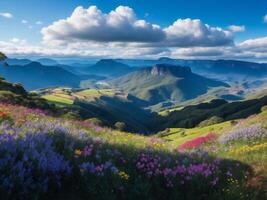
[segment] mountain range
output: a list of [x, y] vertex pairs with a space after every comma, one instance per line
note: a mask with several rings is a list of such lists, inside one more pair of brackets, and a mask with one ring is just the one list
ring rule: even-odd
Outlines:
[[75, 87], [79, 87], [80, 82], [81, 78], [80, 77], [57, 66], [45, 66], [37, 62], [32, 62], [25, 65], [0, 65], [0, 75], [4, 77], [9, 81], [14, 82], [18, 82], [24, 85], [27, 90], [33, 90], [41, 88], [49, 87], [64, 86]]

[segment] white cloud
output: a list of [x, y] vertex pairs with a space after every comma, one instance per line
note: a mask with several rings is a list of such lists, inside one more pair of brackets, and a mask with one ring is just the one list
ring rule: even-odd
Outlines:
[[147, 58], [147, 59], [163, 57], [168, 57], [188, 59], [237, 59], [254, 61], [267, 62], [267, 37], [259, 38], [247, 40], [236, 45], [215, 47], [170, 47], [144, 47], [140, 48], [133, 46], [127, 46], [129, 45], [122, 46], [114, 45], [113, 43], [109, 44], [101, 43], [92, 43], [88, 44], [80, 43], [73, 43], [67, 46], [59, 46], [52, 48], [46, 45], [30, 45], [24, 39], [13, 38], [8, 42], [0, 41], [0, 50], [8, 55], [17, 56], [37, 56], [70, 57], [104, 58]]
[[26, 40], [25, 39], [21, 39], [14, 37], [9, 41], [15, 44], [19, 44], [22, 45], [26, 44]]
[[13, 18], [13, 15], [11, 13], [5, 12], [0, 12], [0, 16], [4, 17], [5, 18], [10, 18], [8, 19]]
[[245, 26], [244, 25], [240, 26], [236, 25], [231, 25], [227, 28], [231, 31], [234, 32], [244, 32], [245, 30]]
[[192, 20], [194, 19], [186, 18], [188, 19], [179, 19], [173, 23], [174, 24], [164, 29], [165, 33], [166, 33], [167, 37], [166, 41], [164, 41], [165, 45], [172, 46], [182, 47], [191, 46], [217, 46], [228, 45], [232, 43], [233, 41], [233, 36], [231, 32], [222, 29], [217, 27], [212, 27], [208, 25], [201, 22], [201, 20], [197, 19]]
[[38, 25], [42, 25], [44, 23], [41, 21], [36, 21], [35, 24]]
[[247, 40], [242, 42], [237, 45], [237, 47], [245, 50], [248, 50], [256, 52], [263, 52], [267, 51], [267, 36], [265, 37], [264, 37], [252, 39]]
[[267, 13], [263, 18], [263, 22], [266, 23], [267, 23]]
[[29, 22], [26, 20], [22, 20], [21, 23], [23, 24], [27, 24]]
[[[227, 30], [217, 27], [213, 27], [204, 23], [198, 19], [178, 19], [172, 25], [162, 28], [157, 25], [138, 19], [132, 8], [121, 6], [108, 13], [104, 13], [95, 6], [92, 6], [87, 9], [79, 6], [75, 9], [70, 17], [53, 22], [52, 24], [42, 29], [43, 39], [44, 43], [37, 45], [29, 45], [25, 39], [13, 38], [8, 42], [0, 41], [0, 50], [9, 55], [17, 55], [21, 56], [26, 55], [51, 56], [68, 57], [72, 56], [102, 58], [156, 58], [164, 56], [168, 56], [176, 58], [195, 59], [241, 59], [261, 61], [267, 60], [267, 37], [251, 39], [235, 44], [233, 40], [234, 33], [245, 30], [245, 26], [230, 25]], [[32, 24], [28, 24], [29, 29], [33, 28]], [[52, 49], [50, 44], [56, 44]]]
[[95, 6], [92, 6], [85, 10], [83, 7], [77, 7], [74, 11], [71, 16], [66, 19], [59, 20], [55, 22], [51, 25], [42, 29], [43, 39], [46, 43], [63, 42], [77, 42], [84, 41], [107, 42], [154, 42], [161, 41], [165, 36], [163, 32], [159, 26], [146, 22], [146, 21], [137, 19], [135, 13], [131, 8], [124, 6], [119, 6], [114, 10], [107, 14], [103, 13]]
[[87, 9], [78, 6], [74, 11], [71, 16], [66, 19], [62, 19], [55, 22], [51, 25], [42, 29], [43, 39], [46, 44], [61, 44], [77, 42], [89, 42], [87, 41], [102, 43], [137, 43], [134, 45], [146, 47], [153, 46], [177, 47], [194, 46], [215, 46], [228, 45], [233, 43], [233, 36], [231, 32], [217, 27], [211, 27], [208, 25], [203, 23], [198, 19], [179, 19], [172, 25], [162, 30], [158, 25], [149, 23], [144, 20], [138, 20], [132, 8], [121, 6], [117, 7], [116, 9], [107, 14], [103, 13], [95, 6], [92, 6]]

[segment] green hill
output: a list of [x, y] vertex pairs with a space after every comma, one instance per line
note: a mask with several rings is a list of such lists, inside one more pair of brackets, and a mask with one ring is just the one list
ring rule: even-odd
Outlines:
[[147, 101], [148, 105], [153, 105], [158, 103], [167, 101], [182, 102], [186, 100], [192, 99], [198, 96], [207, 92], [209, 88], [222, 86], [229, 87], [225, 83], [206, 78], [202, 76], [192, 73], [190, 67], [183, 67], [175, 65], [159, 64], [152, 67], [144, 68], [126, 75], [110, 81], [113, 86], [121, 89], [125, 92], [137, 97], [138, 98]]
[[76, 113], [83, 119], [89, 119], [96, 118], [100, 120], [106, 126], [115, 128], [115, 124], [118, 122], [123, 122], [125, 125], [125, 130], [133, 132], [144, 133], [151, 133], [154, 129], [155, 120], [157, 117], [157, 115], [141, 108], [133, 103], [127, 96], [119, 91], [114, 90], [110, 89], [90, 89], [82, 90], [66, 88], [56, 88], [54, 89], [47, 89], [39, 90], [39, 94], [50, 102], [54, 103], [59, 106], [67, 110], [72, 110]]
[[0, 77], [0, 102], [3, 103], [7, 103], [12, 104], [21, 105], [32, 108], [37, 108], [44, 109], [52, 111], [56, 111], [53, 109], [55, 109], [53, 105], [49, 104], [46, 100], [34, 93], [29, 93], [25, 90], [21, 84], [13, 84]]
[[171, 112], [166, 116], [161, 119], [160, 127], [168, 128], [172, 127], [187, 128], [191, 128], [195, 127], [201, 123], [204, 124], [211, 124], [220, 122], [230, 120], [245, 118], [251, 115], [256, 114], [260, 112], [263, 106], [267, 105], [267, 96], [261, 97], [263, 98], [243, 101], [240, 101], [228, 103], [226, 100], [218, 99], [213, 100], [207, 103], [202, 103], [197, 105], [187, 106], [182, 109]]

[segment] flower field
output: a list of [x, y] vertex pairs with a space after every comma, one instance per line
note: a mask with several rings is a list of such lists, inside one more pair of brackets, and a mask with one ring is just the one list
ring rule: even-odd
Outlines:
[[[214, 132], [193, 138], [178, 146], [171, 145], [163, 139], [158, 137], [148, 137], [115, 131], [107, 128], [97, 126], [86, 121], [69, 120], [61, 118], [56, 118], [41, 110], [28, 109], [23, 107], [0, 104], [0, 199], [72, 199], [76, 200], [85, 199], [149, 199], [153, 200], [172, 199], [194, 200], [215, 199], [242, 199], [253, 200], [265, 198], [264, 184], [266, 179], [265, 165], [259, 165], [266, 160], [266, 130], [260, 125], [253, 125], [244, 130], [236, 129], [231, 132], [219, 135]], [[246, 162], [246, 156], [257, 156], [251, 159], [257, 163]], [[256, 171], [253, 166], [259, 166], [260, 170]]]

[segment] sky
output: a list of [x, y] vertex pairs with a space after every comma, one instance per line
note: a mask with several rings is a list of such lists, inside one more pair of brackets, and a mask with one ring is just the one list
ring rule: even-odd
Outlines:
[[137, 58], [152, 59], [162, 57], [167, 57], [187, 59], [234, 59], [267, 62], [267, 2], [263, 0], [225, 0], [221, 1], [209, 0], [104, 0], [20, 0], [0, 0], [0, 51], [11, 57], [49, 57], [56, 58], [60, 57], [103, 58]]

